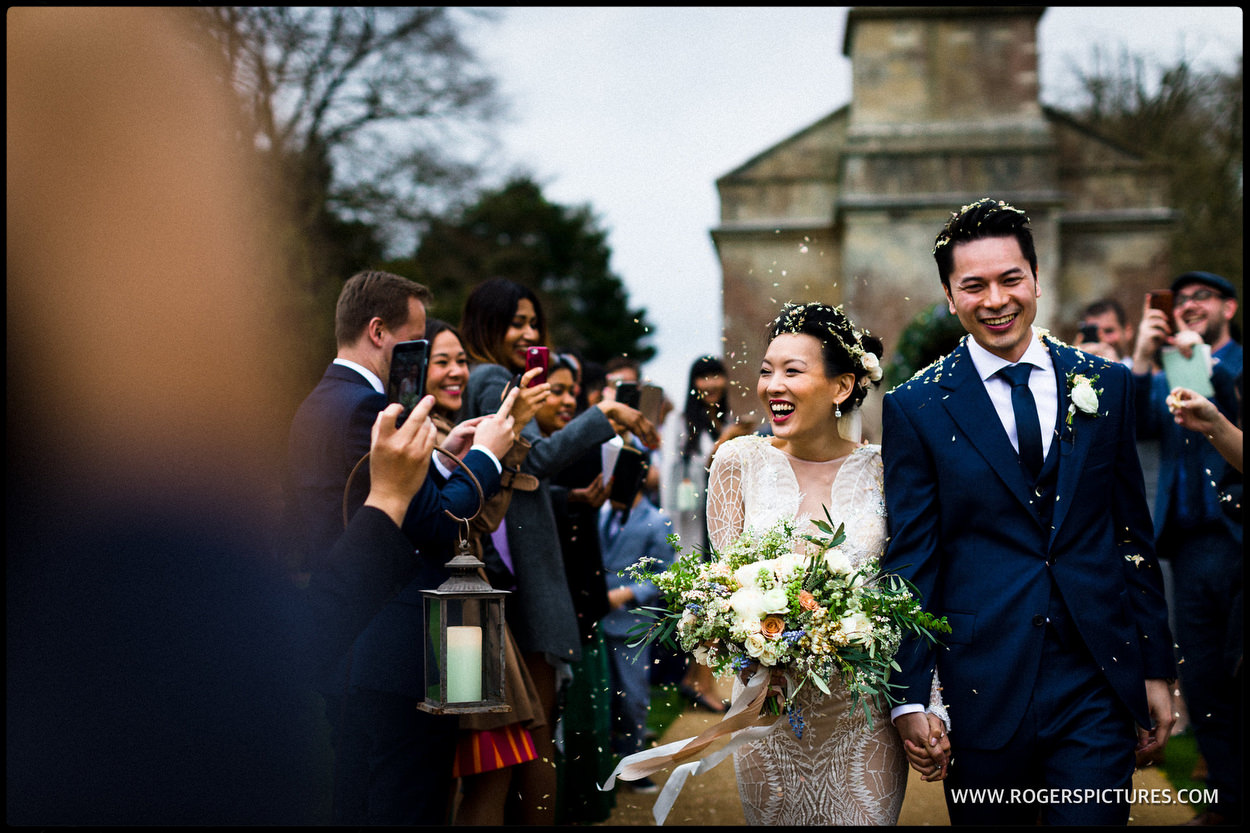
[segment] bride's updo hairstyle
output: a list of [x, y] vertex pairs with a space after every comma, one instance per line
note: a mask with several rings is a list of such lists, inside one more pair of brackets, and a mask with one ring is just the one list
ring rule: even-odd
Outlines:
[[852, 392], [840, 406], [848, 412], [861, 406], [870, 386], [879, 386], [883, 375], [880, 361], [884, 351], [882, 342], [866, 330], [855, 327], [840, 306], [834, 307], [814, 301], [803, 304], [787, 303], [768, 329], [768, 343], [781, 334], [804, 334], [812, 336], [821, 342], [826, 375], [831, 378], [845, 373], [853, 373], [857, 379]]

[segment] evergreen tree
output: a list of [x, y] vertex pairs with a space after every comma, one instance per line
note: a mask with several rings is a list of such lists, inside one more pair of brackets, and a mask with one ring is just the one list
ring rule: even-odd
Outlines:
[[569, 207], [549, 202], [530, 178], [520, 177], [482, 195], [457, 218], [432, 221], [410, 265], [400, 261], [391, 267], [428, 285], [434, 293], [433, 315], [458, 323], [465, 298], [477, 283], [491, 277], [506, 277], [534, 290], [543, 302], [553, 347], [578, 350], [588, 360], [601, 362], [617, 354], [625, 354], [644, 362], [655, 356], [655, 348], [645, 343], [652, 329], [645, 319], [645, 309], [630, 309], [627, 289], [611, 269], [607, 237], [588, 206]]

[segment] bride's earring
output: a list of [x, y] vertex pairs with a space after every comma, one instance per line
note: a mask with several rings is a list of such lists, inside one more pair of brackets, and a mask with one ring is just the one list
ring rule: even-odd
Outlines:
[[842, 418], [842, 413], [840, 409], [840, 402], [835, 403], [835, 418]]

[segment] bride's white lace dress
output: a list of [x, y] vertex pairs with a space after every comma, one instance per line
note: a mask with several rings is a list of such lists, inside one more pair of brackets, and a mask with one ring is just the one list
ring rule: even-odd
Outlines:
[[[799, 739], [786, 721], [761, 740], [743, 745], [733, 755], [747, 825], [896, 825], [907, 780], [907, 761], [900, 741], [887, 716], [874, 709], [871, 731], [861, 705], [852, 711], [850, 693], [837, 680], [827, 696], [808, 683], [797, 695], [804, 727]], [[747, 528], [764, 530], [785, 517], [804, 522], [823, 518], [822, 505], [828, 506], [833, 522], [846, 524], [847, 548], [856, 567], [882, 555], [886, 537], [880, 446], [860, 446], [848, 456], [827, 462], [801, 461], [772, 446], [768, 438], [747, 435], [724, 444], [716, 454], [709, 478], [708, 523], [713, 549], [725, 548]]]

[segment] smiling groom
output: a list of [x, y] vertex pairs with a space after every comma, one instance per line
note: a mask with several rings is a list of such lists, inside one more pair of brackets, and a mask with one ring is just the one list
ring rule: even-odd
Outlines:
[[954, 630], [936, 650], [913, 639], [898, 651], [903, 703], [891, 715], [903, 740], [923, 745], [929, 736], [923, 709], [936, 665], [952, 726], [946, 798], [952, 824], [1100, 824], [1126, 824], [1135, 754], [1166, 744], [1173, 718], [1169, 680], [1175, 676], [1172, 644], [1134, 434], [1133, 387], [1128, 369], [1063, 344], [1032, 327], [1040, 288], [1032, 235], [1024, 211], [987, 197], [960, 209], [939, 233], [933, 251], [949, 306], [969, 334], [956, 349], [884, 397], [882, 452], [890, 539], [883, 567], [914, 582], [928, 611], [947, 618]]

